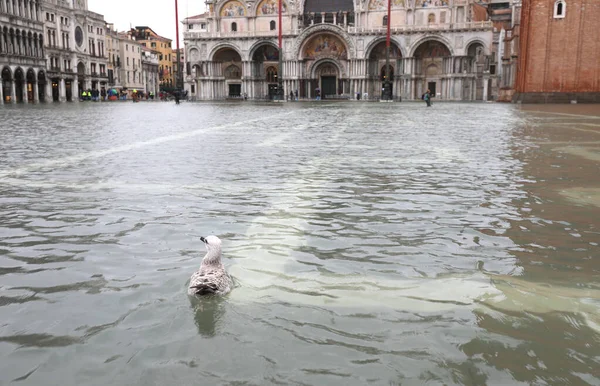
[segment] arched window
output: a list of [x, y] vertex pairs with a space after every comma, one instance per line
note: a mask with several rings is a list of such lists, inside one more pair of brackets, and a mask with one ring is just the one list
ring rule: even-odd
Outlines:
[[236, 32], [237, 30], [237, 24], [236, 22], [232, 22], [231, 25], [231, 30], [232, 32]]
[[435, 14], [432, 13], [428, 15], [428, 24], [435, 24], [436, 20], [435, 18]]
[[274, 67], [268, 67], [266, 71], [266, 76], [267, 82], [268, 82], [272, 83], [277, 82], [277, 69]]
[[270, 30], [272, 31], [276, 29], [276, 22], [274, 21], [270, 21]]
[[388, 17], [386, 14], [383, 18], [382, 24], [384, 25], [382, 26], [387, 26], [388, 24]]
[[564, 0], [558, 0], [555, 2], [554, 11], [554, 18], [564, 18], [566, 13], [566, 4]]

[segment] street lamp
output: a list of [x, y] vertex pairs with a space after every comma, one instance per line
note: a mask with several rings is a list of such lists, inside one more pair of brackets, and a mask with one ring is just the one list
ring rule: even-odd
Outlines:
[[385, 78], [383, 84], [382, 100], [392, 100], [392, 90], [390, 76], [390, 52], [391, 30], [391, 0], [388, 0], [387, 23], [386, 49], [386, 57]]

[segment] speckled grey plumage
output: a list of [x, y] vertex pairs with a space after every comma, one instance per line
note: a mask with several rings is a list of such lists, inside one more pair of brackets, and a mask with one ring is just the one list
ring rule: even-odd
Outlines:
[[233, 285], [232, 279], [225, 269], [221, 261], [221, 240], [215, 236], [209, 236], [206, 238], [200, 237], [206, 246], [207, 252], [203, 259], [199, 270], [191, 276], [188, 292], [189, 295], [224, 295], [230, 292]]

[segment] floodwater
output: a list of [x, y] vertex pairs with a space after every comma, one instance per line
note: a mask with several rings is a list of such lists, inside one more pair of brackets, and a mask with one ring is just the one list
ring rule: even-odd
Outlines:
[[[438, 103], [428, 110], [420, 103], [291, 103], [280, 105], [241, 103], [184, 104], [159, 103], [93, 103], [0, 107], [0, 384], [29, 385], [485, 385], [600, 385], [600, 108], [596, 106], [532, 106]], [[205, 253], [199, 237], [216, 233], [224, 242], [224, 263], [236, 280], [236, 287], [228, 297], [195, 300], [186, 295], [187, 281]]]

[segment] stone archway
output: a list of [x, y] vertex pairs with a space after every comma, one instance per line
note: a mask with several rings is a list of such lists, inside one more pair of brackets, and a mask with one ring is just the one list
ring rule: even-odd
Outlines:
[[223, 97], [239, 98], [242, 94], [242, 85], [243, 69], [241, 56], [235, 49], [228, 47], [223, 47], [215, 52], [212, 61], [216, 64], [217, 72], [216, 76], [224, 79], [221, 91]]
[[471, 80], [471, 90], [467, 90], [466, 86], [463, 90], [463, 99], [487, 100], [488, 96], [483, 94], [489, 90], [484, 83], [488, 80], [484, 78], [484, 72], [489, 66], [489, 60], [485, 53], [485, 49], [482, 43], [477, 41], [467, 45], [467, 61], [466, 66], [467, 73], [472, 74], [473, 78]]
[[341, 94], [340, 87], [341, 74], [338, 65], [334, 62], [327, 59], [315, 64], [313, 71], [313, 79], [317, 79], [317, 87], [320, 91], [320, 95], [322, 99], [330, 99], [335, 97], [339, 94]]
[[323, 98], [332, 98], [349, 91], [349, 84], [345, 69], [347, 67], [348, 53], [348, 48], [343, 38], [336, 34], [326, 31], [327, 32], [317, 33], [312, 35], [302, 44], [302, 48], [300, 56], [302, 65], [304, 66], [303, 73], [307, 74], [307, 79], [302, 80], [300, 90], [301, 96], [306, 97], [320, 96]]
[[262, 42], [254, 48], [251, 57], [251, 67], [253, 83], [252, 88], [253, 92], [250, 93], [256, 97], [260, 97], [267, 95], [269, 99], [273, 99], [277, 95], [279, 76], [279, 50], [272, 42]]
[[[86, 88], [86, 79], [85, 81], [86, 73], [86, 67], [84, 63], [80, 61], [77, 65], [77, 84], [78, 88], [77, 88], [79, 95], [74, 96], [77, 98], [81, 97], [82, 93], [82, 92], [87, 91]], [[69, 100], [69, 98], [66, 99]], [[69, 84], [70, 86], [70, 81]]]
[[443, 82], [447, 76], [447, 65], [446, 61], [450, 60], [451, 54], [450, 49], [443, 43], [437, 40], [427, 40], [418, 45], [414, 53], [415, 63], [415, 73], [417, 80], [414, 98], [417, 99], [427, 90], [431, 91], [433, 97], [440, 95], [444, 95]]
[[1, 74], [1, 81], [3, 101], [5, 103], [9, 103], [14, 102], [11, 100], [13, 91], [12, 86], [12, 75], [11, 71], [9, 67], [3, 67]]
[[[386, 52], [387, 48], [385, 39], [381, 41], [372, 47], [368, 56], [368, 75], [370, 83], [368, 91], [370, 95], [379, 95], [382, 93], [383, 83], [385, 81], [386, 65]], [[393, 40], [390, 44], [390, 77], [392, 88], [392, 94], [393, 96], [395, 91], [394, 82], [397, 77], [397, 70], [401, 68], [402, 53], [400, 48]]]
[[15, 92], [16, 102], [19, 103], [23, 103], [24, 101], [24, 95], [23, 95], [25, 80], [25, 74], [24, 74], [22, 69], [21, 68], [17, 68], [14, 73], [15, 88]]

